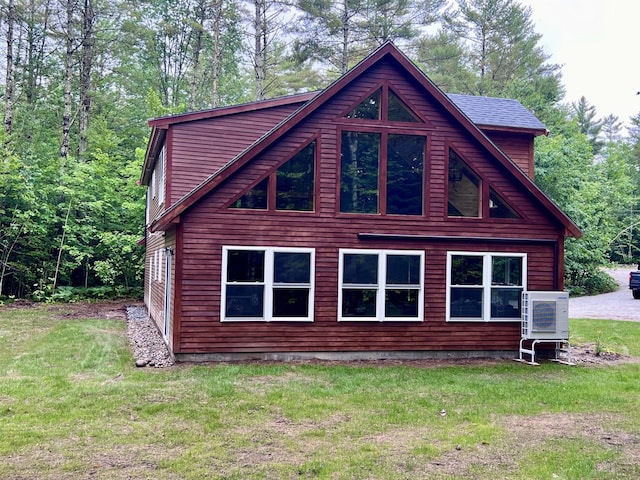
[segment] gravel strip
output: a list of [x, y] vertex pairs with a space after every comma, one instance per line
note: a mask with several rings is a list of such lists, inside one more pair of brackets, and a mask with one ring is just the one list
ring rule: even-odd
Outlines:
[[154, 324], [150, 320], [146, 307], [142, 306], [129, 306], [126, 308], [127, 320], [127, 331], [137, 366], [142, 367], [146, 366], [159, 368], [168, 367], [174, 365], [167, 348], [160, 333]]

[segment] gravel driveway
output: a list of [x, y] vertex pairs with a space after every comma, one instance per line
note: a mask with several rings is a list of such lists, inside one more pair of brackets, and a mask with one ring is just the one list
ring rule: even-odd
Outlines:
[[640, 300], [634, 300], [628, 286], [628, 273], [636, 266], [631, 266], [605, 270], [616, 280], [620, 287], [616, 292], [598, 295], [570, 298], [569, 303], [569, 314], [570, 318], [586, 318], [640, 321]]

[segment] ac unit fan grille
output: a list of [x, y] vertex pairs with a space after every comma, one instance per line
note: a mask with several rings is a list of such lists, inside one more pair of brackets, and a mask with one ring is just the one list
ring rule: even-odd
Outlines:
[[556, 301], [533, 301], [532, 316], [532, 332], [556, 332]]

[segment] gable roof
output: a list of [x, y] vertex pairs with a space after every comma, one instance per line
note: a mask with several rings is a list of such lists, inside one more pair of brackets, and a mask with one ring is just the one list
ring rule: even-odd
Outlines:
[[154, 161], [163, 145], [168, 127], [172, 125], [213, 118], [287, 105], [303, 104], [318, 94], [318, 91], [289, 95], [270, 99], [205, 110], [172, 115], [157, 118], [149, 120], [148, 123], [152, 130], [145, 155], [140, 181], [142, 185], [149, 184], [151, 173], [154, 167]]
[[514, 99], [502, 98], [498, 98], [449, 93], [447, 95], [456, 105], [461, 110], [477, 125], [481, 127], [504, 127], [521, 129], [530, 131], [534, 134], [547, 134], [546, 126], [518, 101]]
[[548, 197], [540, 190], [526, 174], [489, 139], [471, 119], [414, 64], [391, 43], [387, 42], [322, 91], [314, 94], [308, 101], [219, 170], [215, 172], [204, 181], [166, 210], [151, 225], [151, 231], [166, 229], [169, 225], [178, 221], [180, 216], [244, 165], [332, 98], [338, 92], [374, 65], [386, 59], [394, 61], [402, 71], [415, 81], [440, 104], [449, 115], [475, 138], [477, 142], [489, 152], [521, 185], [529, 193], [564, 227], [567, 234], [576, 237], [581, 236], [581, 232], [574, 222]]

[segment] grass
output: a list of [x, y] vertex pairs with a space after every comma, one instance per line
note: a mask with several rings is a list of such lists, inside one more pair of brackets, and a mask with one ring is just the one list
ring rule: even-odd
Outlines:
[[[186, 365], [160, 370], [134, 368], [122, 320], [60, 318], [60, 312], [46, 307], [0, 309], [0, 478], [199, 479], [278, 479], [301, 478], [336, 479], [404, 479], [409, 478], [464, 479], [599, 479], [640, 477], [640, 363], [586, 368], [547, 363], [535, 368], [513, 362], [468, 366], [417, 367], [410, 364], [385, 366], [302, 363]], [[571, 329], [575, 341], [595, 343], [598, 338], [605, 348], [640, 356], [640, 323], [572, 319]]]

